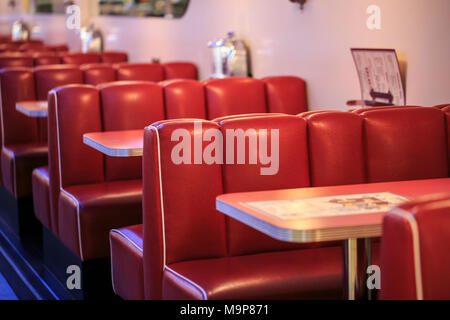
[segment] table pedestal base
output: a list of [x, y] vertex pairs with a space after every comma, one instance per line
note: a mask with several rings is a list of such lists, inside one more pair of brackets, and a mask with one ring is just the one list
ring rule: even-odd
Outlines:
[[372, 255], [371, 244], [371, 239], [347, 239], [344, 244], [343, 261], [344, 271], [343, 269], [345, 296], [350, 300], [372, 300], [372, 290], [369, 290], [367, 286], [367, 269], [372, 264], [371, 259]]

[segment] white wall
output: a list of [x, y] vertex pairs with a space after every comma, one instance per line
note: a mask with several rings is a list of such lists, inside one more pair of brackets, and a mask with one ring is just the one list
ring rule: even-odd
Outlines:
[[[153, 57], [159, 57], [162, 61], [179, 60], [195, 61], [199, 66], [202, 78], [207, 78], [211, 71], [211, 59], [207, 45], [208, 41], [224, 36], [228, 30], [233, 30], [248, 42], [252, 50], [253, 72], [255, 77], [274, 75], [298, 75], [308, 82], [309, 103], [312, 109], [343, 107], [348, 99], [360, 98], [359, 84], [350, 51], [351, 47], [396, 48], [400, 58], [407, 63], [406, 76], [407, 104], [430, 105], [450, 102], [450, 38], [448, 34], [450, 27], [450, 0], [308, 0], [303, 11], [287, 0], [191, 0], [187, 13], [182, 19], [168, 20], [156, 18], [100, 17], [92, 16], [91, 20], [103, 29], [107, 37], [106, 49], [118, 49], [128, 51], [132, 61], [148, 61]], [[51, 21], [43, 33], [51, 39], [63, 37], [63, 33], [71, 37], [72, 49], [80, 48], [73, 33], [63, 31], [64, 26], [59, 18], [39, 17], [38, 22], [44, 24]], [[380, 5], [382, 12], [382, 30], [371, 31], [366, 28], [366, 8], [372, 4]], [[95, 0], [79, 0], [83, 10], [83, 20], [86, 24], [95, 9]]]

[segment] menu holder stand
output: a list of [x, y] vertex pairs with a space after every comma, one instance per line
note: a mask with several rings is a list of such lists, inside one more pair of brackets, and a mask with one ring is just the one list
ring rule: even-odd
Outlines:
[[348, 106], [366, 106], [370, 107], [383, 106], [406, 105], [406, 101], [405, 92], [401, 75], [400, 66], [395, 49], [363, 49], [355, 48], [351, 50], [360, 82], [362, 100], [351, 100], [347, 102]]

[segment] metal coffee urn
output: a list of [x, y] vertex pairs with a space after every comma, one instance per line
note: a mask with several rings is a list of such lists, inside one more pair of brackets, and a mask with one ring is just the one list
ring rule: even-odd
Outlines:
[[13, 23], [11, 31], [11, 37], [13, 41], [26, 41], [30, 39], [31, 35], [31, 33], [30, 28], [28, 24], [21, 20], [20, 20]]
[[251, 76], [250, 67], [249, 51], [244, 41], [236, 38], [234, 32], [228, 32], [227, 37], [223, 39], [219, 39], [211, 42], [207, 45], [212, 49], [213, 61], [213, 74], [210, 78], [242, 77], [246, 77]]
[[104, 47], [103, 35], [100, 29], [96, 28], [92, 23], [90, 26], [86, 28], [82, 28], [80, 35], [81, 39], [81, 51], [85, 53], [90, 52], [102, 52]]

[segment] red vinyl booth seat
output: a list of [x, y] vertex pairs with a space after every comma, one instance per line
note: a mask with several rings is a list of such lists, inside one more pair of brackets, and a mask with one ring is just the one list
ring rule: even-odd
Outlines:
[[53, 230], [52, 221], [50, 211], [50, 184], [49, 171], [47, 166], [44, 167], [33, 169], [32, 177], [32, 181], [33, 203], [34, 211], [36, 218], [49, 230]]
[[94, 63], [99, 63], [101, 62], [101, 58], [100, 54], [94, 53], [66, 53], [62, 54], [61, 59], [63, 64], [71, 64], [78, 65]]
[[116, 76], [114, 67], [112, 65], [101, 63], [96, 64], [89, 64], [81, 66], [81, 70], [83, 71], [84, 79], [84, 83], [92, 85], [96, 85], [116, 81]]
[[25, 43], [21, 45], [20, 46], [18, 49], [19, 51], [24, 52], [35, 52], [51, 50], [51, 49], [46, 47], [43, 43], [36, 43], [30, 42], [32, 43]]
[[438, 196], [428, 197], [411, 202], [394, 209], [385, 216], [383, 224], [383, 234], [381, 256], [381, 267], [382, 273], [380, 298], [386, 300], [450, 300], [450, 276], [448, 269], [450, 262], [450, 232], [450, 194]]
[[52, 52], [44, 52], [40, 53], [36, 53], [33, 55], [34, 59], [34, 64], [35, 66], [52, 65], [56, 65], [61, 63], [61, 59], [56, 53]]
[[112, 51], [106, 51], [101, 53], [101, 62], [104, 63], [118, 63], [127, 62], [128, 60], [128, 54], [124, 52]]
[[[215, 196], [224, 193], [270, 189], [367, 183], [372, 180], [386, 181], [448, 177], [446, 127], [449, 117], [439, 110], [431, 108], [374, 109], [361, 115], [341, 112], [322, 112], [303, 117], [264, 114], [227, 116], [212, 122], [203, 121], [203, 131], [218, 128], [222, 131], [233, 128], [280, 128], [280, 169], [277, 176], [261, 177], [257, 166], [253, 168], [247, 165], [174, 165], [170, 157], [176, 142], [171, 141], [171, 134], [175, 129], [186, 128], [192, 133], [193, 120], [173, 120], [163, 121], [146, 128], [144, 140], [144, 267], [145, 281], [141, 288], [127, 283], [126, 273], [115, 272], [113, 280], [118, 294], [123, 297], [139, 297], [144, 287], [146, 299], [211, 299], [302, 298], [338, 297], [340, 292], [340, 274], [341, 249], [337, 243], [310, 244], [296, 245], [277, 242], [215, 211]], [[112, 246], [113, 266], [126, 256], [140, 257], [140, 253], [125, 252], [140, 241], [123, 238], [120, 246]], [[390, 162], [383, 162], [387, 156], [396, 159], [407, 169], [396, 176], [392, 176]], [[271, 272], [284, 263], [284, 254], [291, 256], [292, 265], [281, 268], [286, 271], [282, 278], [274, 278]], [[424, 170], [418, 155], [426, 154], [426, 160], [434, 167]], [[373, 262], [379, 262], [379, 244], [375, 243], [373, 249]], [[377, 165], [386, 167], [378, 176], [374, 174]], [[137, 261], [132, 268], [139, 269]], [[291, 288], [287, 283], [296, 283]], [[316, 284], [315, 290], [309, 283]], [[399, 150], [392, 149], [395, 144]]]
[[6, 54], [0, 54], [0, 69], [4, 68], [15, 67], [33, 67], [34, 65], [34, 60], [32, 56], [24, 54], [16, 53], [8, 53]]
[[2, 141], [1, 160], [2, 185], [17, 199], [32, 196], [32, 188], [31, 177], [33, 169], [47, 164], [47, 145], [45, 134], [42, 134], [42, 122], [36, 119], [29, 118], [16, 111], [15, 106], [17, 101], [36, 100], [36, 91], [33, 70], [28, 68], [7, 68], [0, 71], [1, 101], [1, 121], [3, 137]]
[[145, 296], [144, 290], [143, 253], [143, 225], [138, 225], [117, 230], [111, 230], [110, 235], [111, 259], [112, 263], [111, 272], [112, 270], [113, 287], [116, 294], [126, 300], [144, 300]]
[[[145, 127], [149, 123], [167, 118], [197, 118], [204, 119], [206, 115], [204, 84], [193, 80], [172, 80], [159, 84], [124, 82], [100, 86], [102, 108], [107, 104], [112, 112], [102, 113], [104, 123], [101, 129], [107, 131], [114, 130], [137, 129]], [[140, 159], [115, 159], [109, 158], [105, 164], [108, 172], [106, 180], [111, 179], [115, 180], [125, 178], [130, 179], [130, 175], [140, 180]], [[138, 95], [146, 96], [145, 103], [147, 107], [156, 111], [161, 110], [150, 117], [145, 114], [136, 116], [136, 112], [132, 113], [127, 112], [118, 117], [113, 115], [122, 107], [127, 106], [131, 108], [133, 104], [132, 93], [136, 94], [138, 88], [142, 88]], [[96, 64], [81, 67], [84, 74], [84, 81], [100, 82], [107, 81], [104, 71], [112, 71], [112, 66]], [[60, 235], [59, 227], [57, 195], [54, 195], [51, 203], [52, 217], [51, 229], [55, 234]], [[46, 193], [41, 192], [35, 195], [36, 201], [45, 203], [45, 199], [38, 200]], [[76, 253], [76, 240], [72, 238], [66, 241], [72, 243], [71, 247]], [[61, 69], [78, 68], [69, 66], [43, 68], [57, 70]], [[37, 174], [36, 179], [36, 184], [43, 183]], [[76, 91], [74, 86], [70, 86], [71, 90]], [[83, 133], [91, 132], [96, 130], [87, 130]], [[76, 73], [76, 77], [79, 81], [79, 73]], [[128, 92], [129, 88], [135, 87], [132, 91]], [[112, 113], [112, 119], [106, 121]], [[261, 82], [257, 81], [260, 86], [264, 88]], [[74, 79], [67, 83], [75, 83]], [[265, 98], [264, 90], [261, 97]], [[60, 188], [55, 188], [57, 193]], [[48, 87], [58, 86], [54, 84]], [[163, 105], [163, 110], [159, 104]], [[125, 177], [121, 174], [125, 172]], [[46, 221], [42, 221], [46, 226]], [[220, 98], [217, 99], [221, 103]]]
[[[85, 83], [95, 85], [102, 83], [116, 81], [145, 81], [158, 82], [170, 79], [175, 79], [196, 80], [197, 76], [189, 76], [197, 73], [195, 65], [188, 63], [175, 63], [164, 64], [166, 65], [143, 63], [145, 64], [137, 64], [121, 63], [113, 65], [104, 63], [98, 64], [90, 64], [81, 66], [82, 69], [85, 75]], [[190, 69], [195, 68], [195, 72]]]
[[224, 120], [219, 125], [213, 122], [202, 121], [203, 132], [212, 129], [224, 130], [234, 128], [280, 128], [280, 165], [279, 174], [274, 176], [261, 176], [259, 170], [261, 166], [237, 165], [175, 165], [171, 160], [171, 151], [177, 142], [170, 141], [173, 130], [186, 128], [192, 134], [193, 121], [180, 120], [164, 121], [153, 125], [145, 130], [144, 147], [144, 264], [146, 299], [235, 299], [338, 298], [342, 297], [341, 286], [341, 247], [334, 244], [292, 244], [276, 241], [215, 211], [215, 199], [219, 194], [243, 191], [302, 187], [309, 186], [306, 120], [293, 116], [262, 116]]
[[136, 81], [144, 81], [159, 82], [164, 80], [164, 69], [162, 65], [155, 63], [122, 63], [116, 65], [116, 79], [119, 81], [127, 81], [131, 80]]
[[265, 82], [268, 102], [268, 113], [282, 113], [294, 115], [303, 112], [307, 112], [306, 97], [306, 84], [304, 80], [298, 77], [286, 76], [280, 76], [276, 77], [270, 77], [262, 79]]
[[36, 84], [37, 96], [37, 100], [47, 100], [49, 91], [57, 87], [66, 85], [71, 84], [83, 84], [83, 74], [81, 70], [77, 66], [71, 65], [53, 65], [51, 66], [44, 66], [36, 67], [34, 71]]
[[[34, 71], [37, 95], [36, 100], [47, 100], [48, 92], [53, 88], [68, 84], [79, 84], [83, 83], [83, 75], [81, 71], [77, 66], [63, 65], [53, 65], [49, 66], [44, 66], [36, 67]], [[51, 231], [53, 227], [51, 220], [49, 201], [49, 184], [48, 167], [35, 169], [32, 176], [33, 199], [35, 214], [40, 222]], [[47, 137], [47, 119], [40, 119], [40, 125], [41, 135]]]
[[208, 118], [212, 120], [218, 118], [229, 115], [256, 113], [267, 113], [267, 105], [265, 89], [265, 83], [261, 80], [246, 78], [228, 78], [224, 79], [210, 80], [205, 82], [206, 101]]
[[[36, 100], [47, 100], [48, 92], [54, 88], [69, 84], [83, 84], [83, 74], [78, 66], [68, 65], [53, 65], [49, 66], [39, 66], [34, 69], [35, 83], [37, 93]], [[33, 194], [33, 199], [35, 211], [35, 214], [39, 221], [50, 230], [54, 229], [54, 225], [50, 221], [49, 217], [51, 217], [50, 211], [50, 206], [46, 205], [49, 201], [49, 184], [47, 174], [45, 174], [48, 169], [46, 168], [40, 168], [35, 170], [32, 176]], [[47, 137], [47, 119], [39, 119], [41, 136]]]
[[363, 128], [363, 120], [360, 116], [350, 113], [329, 111], [311, 114], [307, 117], [309, 137], [309, 150], [311, 181], [312, 186], [316, 187], [338, 185], [358, 184], [367, 183], [365, 162]]
[[49, 45], [48, 47], [52, 49], [52, 51], [57, 52], [68, 52], [69, 50], [69, 49], [68, 45], [64, 44], [59, 44], [57, 45]]
[[177, 79], [187, 79], [198, 80], [198, 70], [196, 65], [192, 63], [188, 62], [172, 62], [163, 64], [164, 72], [166, 80]]
[[193, 80], [168, 80], [161, 83], [164, 88], [164, 93], [166, 113], [166, 119], [193, 118], [206, 119], [206, 111], [205, 102], [204, 85], [200, 82]]
[[364, 119], [365, 151], [367, 159], [367, 172], [368, 182], [382, 182], [449, 177], [446, 128], [445, 121], [445, 115], [442, 111], [432, 108], [399, 108], [395, 109], [367, 111], [361, 115]]
[[150, 123], [164, 118], [163, 88], [157, 84], [140, 82], [121, 82], [103, 85], [98, 88], [84, 85], [73, 85], [55, 89], [50, 96], [49, 121], [49, 132], [51, 137], [49, 145], [50, 191], [53, 225], [58, 227], [52, 230], [67, 247], [84, 261], [109, 256], [108, 234], [110, 230], [142, 222], [142, 203], [141, 158], [117, 158], [105, 157], [99, 152], [85, 145], [82, 140], [82, 134], [90, 132], [139, 129]]
[[0, 46], [0, 53], [8, 52], [12, 52], [17, 51], [20, 46], [21, 45], [13, 42], [9, 42], [7, 43], [1, 43]]

